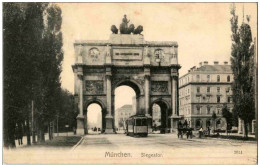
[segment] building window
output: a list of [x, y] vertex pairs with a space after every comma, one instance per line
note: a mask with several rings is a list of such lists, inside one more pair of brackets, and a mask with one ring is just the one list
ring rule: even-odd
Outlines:
[[197, 75], [196, 78], [198, 82], [200, 79], [200, 75]]
[[228, 74], [227, 78], [227, 82], [230, 82], [230, 76]]
[[199, 118], [197, 121], [196, 119], [196, 129], [201, 129], [199, 128], [203, 125], [202, 124], [200, 120]]
[[220, 75], [217, 75], [217, 82], [220, 82]]
[[207, 81], [210, 81], [210, 75], [207, 75]]
[[220, 96], [217, 96], [217, 103], [220, 103]]
[[207, 92], [210, 93], [210, 87], [207, 87]]
[[208, 105], [207, 110], [207, 114], [210, 114], [210, 107]]
[[217, 92], [220, 93], [220, 87], [217, 87]]
[[188, 90], [188, 95], [189, 93], [189, 88]]
[[207, 96], [207, 102], [210, 102], [210, 96]]
[[232, 103], [232, 98], [230, 97], [228, 97], [228, 103]]
[[200, 93], [200, 87], [197, 87], [197, 93]]
[[197, 114], [200, 114], [200, 106], [197, 106]]
[[229, 86], [226, 90], [227, 94], [228, 92], [229, 94], [230, 88]]
[[198, 104], [200, 101], [200, 96], [198, 96], [196, 97]]

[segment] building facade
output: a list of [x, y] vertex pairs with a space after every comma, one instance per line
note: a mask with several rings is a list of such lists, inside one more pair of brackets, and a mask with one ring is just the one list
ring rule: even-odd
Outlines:
[[[233, 79], [233, 74], [231, 69], [231, 65], [228, 64], [228, 62], [224, 62], [224, 64], [219, 64], [216, 60], [213, 65], [209, 65], [207, 61], [201, 62], [197, 69], [195, 66], [190, 69], [187, 74], [179, 78], [179, 111], [180, 115], [188, 122], [189, 126], [197, 130], [201, 127], [204, 129], [210, 128], [212, 131], [213, 129], [220, 130], [226, 130], [226, 122], [222, 115], [222, 107], [226, 104], [231, 113], [233, 108], [232, 97], [232, 93], [231, 86]], [[214, 111], [216, 115], [216, 119], [212, 119], [212, 115]]]
[[133, 110], [132, 105], [127, 105], [129, 104], [125, 105], [121, 107], [116, 110], [117, 112], [118, 128], [121, 129], [125, 129], [125, 122], [130, 116], [134, 115], [134, 114]]
[[157, 127], [161, 126], [161, 113], [160, 106], [156, 104], [154, 104], [152, 108], [153, 108], [153, 113], [152, 111], [153, 115], [153, 127]]

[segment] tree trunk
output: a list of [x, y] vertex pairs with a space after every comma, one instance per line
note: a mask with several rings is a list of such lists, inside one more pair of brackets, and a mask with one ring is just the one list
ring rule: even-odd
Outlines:
[[52, 140], [52, 133], [51, 124], [52, 123], [48, 122], [48, 130], [49, 136], [49, 140]]
[[[15, 130], [14, 132], [15, 128], [15, 125], [16, 124], [7, 126], [6, 133], [6, 137], [5, 141], [6, 139], [4, 146], [7, 148], [14, 148], [16, 147], [15, 142]], [[11, 123], [7, 123], [9, 124], [13, 124], [13, 122], [9, 122]]]
[[244, 136], [247, 140], [248, 136], [248, 126], [247, 128], [248, 122], [244, 121]]
[[213, 133], [215, 136], [215, 131], [216, 127], [215, 129], [216, 125], [215, 120], [214, 118], [214, 125], [213, 129], [214, 128]]
[[38, 136], [37, 134], [38, 138], [38, 142], [45, 142], [44, 131], [44, 126], [43, 122], [39, 122], [38, 125], [38, 134], [37, 132]]
[[26, 122], [26, 126], [27, 140], [27, 145], [31, 145], [31, 141], [30, 130], [29, 122], [29, 118], [27, 115]]
[[11, 108], [7, 108], [3, 107], [5, 108], [4, 111], [4, 118], [3, 116], [4, 122], [3, 132], [4, 134], [4, 147], [9, 148], [14, 148], [16, 147], [15, 142], [15, 131], [16, 125], [14, 117], [14, 113]]

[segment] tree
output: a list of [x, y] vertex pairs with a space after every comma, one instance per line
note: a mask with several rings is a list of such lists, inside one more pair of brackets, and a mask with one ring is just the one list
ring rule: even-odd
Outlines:
[[[231, 62], [231, 66], [234, 76], [234, 80], [232, 85], [234, 105], [233, 111], [244, 121], [244, 135], [246, 139], [248, 135], [248, 125], [254, 117], [254, 97], [253, 76], [251, 67], [253, 66], [252, 60], [254, 53], [254, 46], [252, 42], [252, 38], [251, 29], [249, 24], [243, 21], [240, 27], [238, 25], [238, 17], [235, 12], [235, 4], [231, 8], [231, 14], [232, 16], [230, 21], [231, 23], [231, 29], [232, 33], [231, 37], [232, 41]], [[249, 16], [247, 20], [249, 23]]]
[[227, 105], [225, 103], [222, 108], [222, 115], [226, 120], [226, 125], [227, 123], [226, 127], [227, 135], [228, 133], [228, 129], [229, 131], [232, 127], [232, 114], [228, 109]]
[[214, 134], [215, 132], [216, 123], [215, 123], [217, 116], [215, 112], [213, 110], [212, 118], [214, 125], [213, 129], [214, 127]]
[[15, 147], [15, 132], [16, 126], [24, 125], [26, 127], [27, 139], [27, 144], [30, 144], [30, 137], [31, 103], [34, 99], [35, 107], [35, 119], [37, 120], [38, 140], [40, 141], [44, 141], [45, 123], [49, 124], [55, 117], [59, 110], [60, 106], [57, 100], [62, 97], [61, 94], [61, 85], [60, 81], [61, 65], [63, 59], [61, 26], [62, 20], [60, 8], [50, 3], [4, 3], [3, 8], [3, 35], [4, 43], [3, 47], [4, 71], [4, 143], [5, 147]]
[[28, 96], [26, 92], [26, 88], [23, 88], [25, 84], [23, 75], [25, 70], [23, 66], [27, 62], [23, 57], [23, 53], [22, 51], [23, 47], [22, 43], [23, 37], [22, 33], [23, 29], [24, 17], [24, 12], [20, 3], [4, 3], [3, 6], [3, 52], [4, 74], [3, 78], [4, 84], [4, 128], [4, 146], [9, 148], [10, 147], [15, 147], [15, 133], [16, 125], [23, 124], [24, 120], [23, 112], [26, 106]]

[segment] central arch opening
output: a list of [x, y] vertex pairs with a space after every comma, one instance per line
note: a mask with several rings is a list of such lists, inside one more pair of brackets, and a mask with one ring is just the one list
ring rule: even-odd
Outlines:
[[131, 82], [123, 82], [118, 84], [114, 91], [114, 100], [115, 124], [115, 128], [117, 133], [125, 133], [126, 125], [126, 120], [131, 116], [136, 114], [138, 110], [138, 100], [140, 93], [138, 86]]

